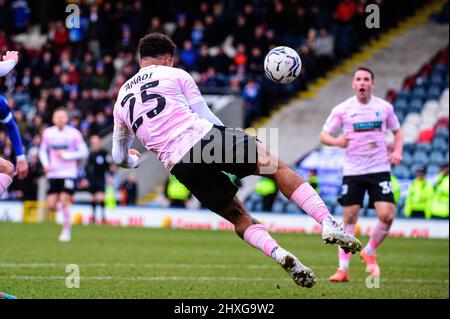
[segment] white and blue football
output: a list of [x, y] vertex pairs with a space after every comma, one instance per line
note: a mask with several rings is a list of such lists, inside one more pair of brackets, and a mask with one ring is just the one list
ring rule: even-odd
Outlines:
[[299, 75], [301, 70], [302, 65], [301, 60], [299, 56], [295, 50], [289, 47], [283, 46], [279, 46], [272, 49], [266, 56], [264, 62], [264, 68], [266, 77], [273, 81], [277, 83], [285, 84], [290, 83], [296, 79]]

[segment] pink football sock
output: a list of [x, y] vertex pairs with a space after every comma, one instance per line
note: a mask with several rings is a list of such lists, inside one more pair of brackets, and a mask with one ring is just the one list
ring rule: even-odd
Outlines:
[[63, 205], [61, 209], [63, 214], [63, 230], [70, 233], [71, 229], [71, 215], [69, 207]]
[[[352, 254], [350, 253], [345, 253], [339, 246], [338, 250], [339, 266], [339, 268], [344, 270], [348, 273], [350, 259]], [[355, 230], [355, 224], [344, 224], [344, 231], [349, 234], [353, 236], [354, 236]]]
[[331, 215], [328, 209], [322, 200], [314, 189], [309, 183], [305, 182], [299, 186], [295, 192], [291, 196], [290, 200], [295, 203], [313, 218], [319, 223], [321, 224], [324, 219]]
[[12, 180], [10, 176], [2, 173], [0, 173], [0, 196], [6, 191], [11, 184], [12, 182]]
[[367, 245], [364, 249], [366, 253], [370, 256], [376, 253], [376, 250], [379, 246], [389, 234], [390, 225], [384, 223], [380, 221], [375, 228], [369, 241]]
[[264, 226], [260, 224], [256, 224], [247, 228], [244, 234], [244, 240], [248, 243], [254, 247], [263, 251], [266, 255], [270, 257], [272, 252], [275, 248], [279, 246], [277, 242], [272, 238]]

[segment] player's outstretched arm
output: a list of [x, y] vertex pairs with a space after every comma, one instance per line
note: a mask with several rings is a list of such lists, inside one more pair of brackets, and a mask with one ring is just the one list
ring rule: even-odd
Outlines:
[[46, 135], [44, 130], [41, 144], [39, 148], [39, 159], [43, 168], [45, 174], [49, 173], [51, 170], [48, 152]]
[[80, 160], [85, 159], [89, 156], [89, 152], [88, 148], [85, 143], [81, 143], [83, 144], [80, 144], [77, 150], [69, 152], [61, 152], [61, 156], [63, 160], [67, 161], [74, 160]]
[[140, 163], [140, 158], [141, 156], [139, 152], [131, 148], [134, 139], [134, 135], [129, 132], [127, 126], [115, 115], [114, 122], [114, 129], [112, 141], [112, 159], [115, 164], [123, 168], [135, 168], [139, 167]]
[[3, 60], [4, 61], [0, 62], [0, 77], [4, 76], [10, 72], [16, 65], [18, 62], [18, 52], [16, 51], [9, 51], [3, 56]]
[[22, 180], [27, 177], [28, 173], [28, 166], [25, 155], [23, 149], [22, 142], [19, 131], [17, 125], [12, 118], [10, 121], [4, 124], [6, 130], [16, 155], [16, 173], [19, 179]]
[[28, 174], [28, 166], [24, 152], [23, 147], [22, 141], [19, 130], [11, 112], [8, 103], [4, 97], [0, 96], [0, 121], [5, 127], [8, 136], [10, 140], [16, 155], [16, 171], [17, 175], [20, 180], [24, 179]]
[[133, 141], [133, 137], [125, 135], [119, 136], [113, 136], [112, 157], [114, 163], [123, 168], [135, 168], [139, 167], [140, 163], [140, 153], [136, 150], [130, 148]]
[[199, 115], [199, 117], [207, 120], [210, 122], [219, 126], [224, 126], [223, 122], [212, 112], [205, 101], [204, 100], [199, 102], [198, 102], [190, 106], [191, 110]]
[[81, 133], [77, 130], [74, 131], [74, 132], [76, 140], [75, 141], [75, 150], [71, 151], [64, 151], [60, 153], [61, 158], [66, 161], [75, 160], [80, 160], [87, 159], [89, 155], [89, 150], [87, 146]]

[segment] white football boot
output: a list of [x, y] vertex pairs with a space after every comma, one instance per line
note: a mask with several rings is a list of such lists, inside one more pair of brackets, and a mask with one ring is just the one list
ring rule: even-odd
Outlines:
[[63, 230], [60, 235], [58, 239], [61, 242], [70, 242], [71, 238], [71, 233], [67, 231], [65, 231]]
[[322, 239], [325, 244], [337, 244], [347, 253], [352, 252], [350, 253], [354, 254], [362, 249], [362, 243], [357, 239], [344, 231], [343, 227], [339, 224], [329, 215], [322, 223]]
[[286, 271], [297, 285], [304, 287], [309, 288], [313, 287], [316, 283], [317, 279], [312, 270], [301, 263], [298, 258], [288, 251], [278, 246], [272, 253], [272, 258], [278, 262]]

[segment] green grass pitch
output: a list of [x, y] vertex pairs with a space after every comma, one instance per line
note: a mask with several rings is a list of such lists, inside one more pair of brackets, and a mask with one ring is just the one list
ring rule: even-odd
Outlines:
[[[273, 234], [279, 243], [297, 255], [305, 265], [310, 266], [318, 277], [318, 284], [311, 289], [298, 287], [276, 263], [242, 241], [232, 232], [104, 227], [100, 226], [74, 226], [72, 243], [58, 243], [57, 238], [60, 228], [53, 224], [18, 224], [0, 223], [0, 290], [22, 298], [230, 298], [399, 298], [449, 298], [449, 240], [389, 238], [379, 250], [379, 261], [382, 274], [379, 288], [367, 289], [365, 268], [357, 255], [352, 257], [349, 283], [329, 283], [326, 278], [336, 270], [338, 248], [322, 244], [319, 235], [283, 234]], [[78, 264], [80, 271], [80, 288], [66, 288], [66, 268], [67, 264]], [[369, 238], [361, 238], [365, 243]]]

